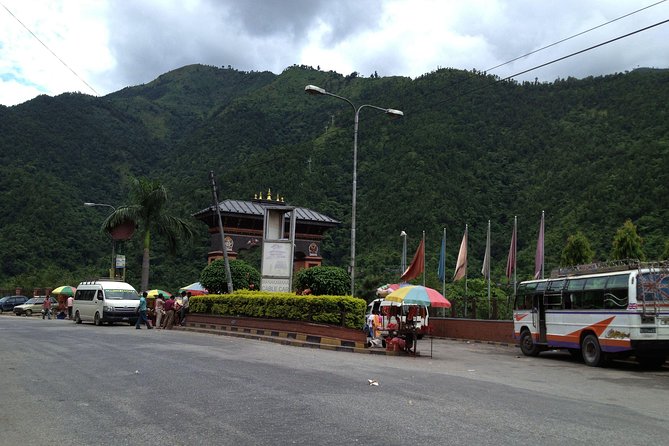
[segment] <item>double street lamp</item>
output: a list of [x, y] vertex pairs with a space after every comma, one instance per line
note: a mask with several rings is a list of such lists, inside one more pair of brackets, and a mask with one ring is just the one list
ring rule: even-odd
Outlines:
[[[116, 269], [115, 260], [115, 241], [112, 236], [112, 256], [110, 274], [110, 278], [114, 278]], [[116, 211], [116, 208], [113, 206], [108, 204], [100, 203], [85, 202], [83, 206], [92, 207], [108, 207], [112, 209], [112, 213]]]
[[404, 116], [403, 111], [388, 108], [384, 108], [368, 104], [364, 104], [357, 107], [349, 99], [329, 92], [322, 88], [312, 85], [308, 85], [304, 88], [306, 93], [312, 95], [324, 95], [331, 96], [346, 102], [354, 109], [354, 130], [353, 153], [353, 169], [352, 192], [351, 238], [350, 275], [351, 273], [351, 296], [355, 296], [355, 254], [356, 232], [356, 213], [357, 167], [357, 145], [359, 117], [360, 110], [366, 107], [375, 109], [383, 112], [391, 118], [396, 118]]

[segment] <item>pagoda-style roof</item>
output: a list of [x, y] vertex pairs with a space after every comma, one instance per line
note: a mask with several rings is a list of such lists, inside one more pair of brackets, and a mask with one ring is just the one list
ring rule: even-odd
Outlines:
[[[257, 200], [249, 201], [228, 199], [218, 203], [222, 216], [237, 216], [256, 217], [262, 219], [264, 216], [264, 207], [269, 206], [286, 205], [285, 203], [266, 200]], [[340, 222], [330, 217], [316, 211], [302, 207], [294, 207], [296, 214], [296, 219], [297, 223], [302, 223], [313, 224], [331, 227], [339, 225]], [[195, 218], [206, 221], [208, 217], [214, 213], [215, 209], [211, 206], [191, 215]]]

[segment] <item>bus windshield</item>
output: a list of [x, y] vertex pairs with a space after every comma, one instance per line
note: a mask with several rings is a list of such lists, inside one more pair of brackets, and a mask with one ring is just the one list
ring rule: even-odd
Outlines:
[[110, 289], [105, 289], [105, 298], [109, 300], [139, 300], [139, 296], [135, 290]]

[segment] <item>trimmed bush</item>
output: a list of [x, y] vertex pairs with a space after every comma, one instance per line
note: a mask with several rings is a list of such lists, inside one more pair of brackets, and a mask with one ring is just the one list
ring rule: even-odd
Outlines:
[[[258, 290], [261, 277], [259, 272], [249, 264], [241, 260], [230, 260], [229, 262], [233, 286], [233, 290], [240, 290], [249, 289], [251, 285]], [[227, 293], [227, 281], [225, 269], [225, 264], [223, 259], [218, 259], [205, 267], [202, 272], [200, 278], [200, 283], [212, 293]]]
[[189, 305], [190, 312], [228, 316], [238, 316], [279, 319], [328, 324], [357, 329], [364, 325], [366, 302], [362, 299], [345, 296], [303, 296], [290, 293], [276, 293], [242, 290], [227, 294], [192, 296]]
[[344, 269], [336, 267], [320, 266], [303, 269], [297, 272], [295, 282], [298, 290], [303, 291], [309, 289], [313, 295], [333, 295], [340, 296], [347, 295], [350, 291], [350, 287], [351, 279]]

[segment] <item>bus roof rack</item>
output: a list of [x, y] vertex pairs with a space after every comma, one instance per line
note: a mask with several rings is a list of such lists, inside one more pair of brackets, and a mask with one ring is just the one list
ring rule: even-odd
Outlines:
[[594, 274], [598, 273], [622, 271], [638, 269], [642, 267], [642, 263], [637, 259], [624, 259], [620, 260], [616, 260], [592, 263], [567, 267], [562, 267], [552, 270], [550, 277], [554, 278], [579, 275]]

